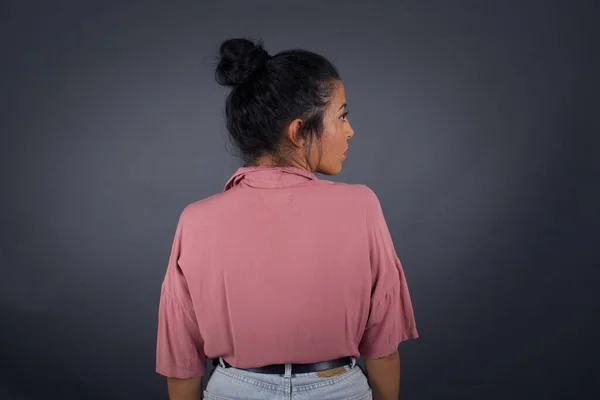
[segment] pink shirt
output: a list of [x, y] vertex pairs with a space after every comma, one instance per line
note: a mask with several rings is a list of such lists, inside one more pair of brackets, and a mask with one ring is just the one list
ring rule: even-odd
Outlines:
[[378, 198], [368, 186], [320, 180], [312, 173], [292, 167], [245, 167], [238, 170], [226, 184], [224, 192], [191, 204], [184, 209], [179, 220], [161, 292], [158, 329], [156, 371], [161, 375], [177, 378], [197, 377], [204, 375], [206, 358], [222, 357], [234, 367], [244, 368], [287, 363], [310, 363], [350, 356], [376, 358], [394, 353], [401, 341], [418, 337], [411, 301], [404, 273], [395, 251]]

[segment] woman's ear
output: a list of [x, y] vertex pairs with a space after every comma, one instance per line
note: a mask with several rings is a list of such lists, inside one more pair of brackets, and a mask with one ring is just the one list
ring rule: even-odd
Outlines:
[[300, 136], [300, 132], [303, 126], [303, 121], [300, 119], [295, 119], [288, 125], [286, 133], [286, 138], [296, 147], [301, 148], [305, 146], [306, 142], [305, 138]]

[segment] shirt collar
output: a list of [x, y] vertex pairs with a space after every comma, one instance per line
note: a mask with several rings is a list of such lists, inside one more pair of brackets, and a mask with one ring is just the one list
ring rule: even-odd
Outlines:
[[309, 182], [318, 180], [315, 174], [309, 171], [290, 166], [252, 166], [239, 168], [227, 182], [223, 190], [226, 191], [242, 183], [250, 187], [267, 188], [278, 188], [304, 185]]

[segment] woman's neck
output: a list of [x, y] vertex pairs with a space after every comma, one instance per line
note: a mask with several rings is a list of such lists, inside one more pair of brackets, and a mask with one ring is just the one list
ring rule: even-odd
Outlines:
[[257, 158], [254, 163], [254, 166], [261, 167], [271, 167], [284, 166], [293, 167], [312, 172], [310, 167], [306, 161], [302, 162], [301, 160], [298, 160], [293, 157], [289, 159], [276, 158], [272, 156], [265, 155]]

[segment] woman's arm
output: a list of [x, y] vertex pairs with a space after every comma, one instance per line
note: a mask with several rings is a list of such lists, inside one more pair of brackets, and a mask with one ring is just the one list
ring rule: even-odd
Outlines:
[[202, 400], [202, 377], [196, 377], [198, 378], [185, 379], [167, 378], [168, 391], [170, 400]]
[[373, 391], [373, 400], [397, 400], [399, 396], [400, 376], [400, 360], [398, 350], [390, 355], [382, 358], [372, 359], [365, 358], [365, 363], [369, 384]]
[[376, 195], [369, 189], [367, 200], [367, 210], [366, 217], [370, 256], [372, 283], [371, 301], [368, 320], [359, 348], [361, 354], [365, 360], [367, 376], [373, 391], [373, 397], [378, 400], [397, 399], [399, 394], [400, 376], [400, 357], [398, 351], [398, 345], [403, 341], [418, 337], [412, 304], [405, 275], [400, 261], [396, 253], [393, 241], [385, 219], [381, 205]]

